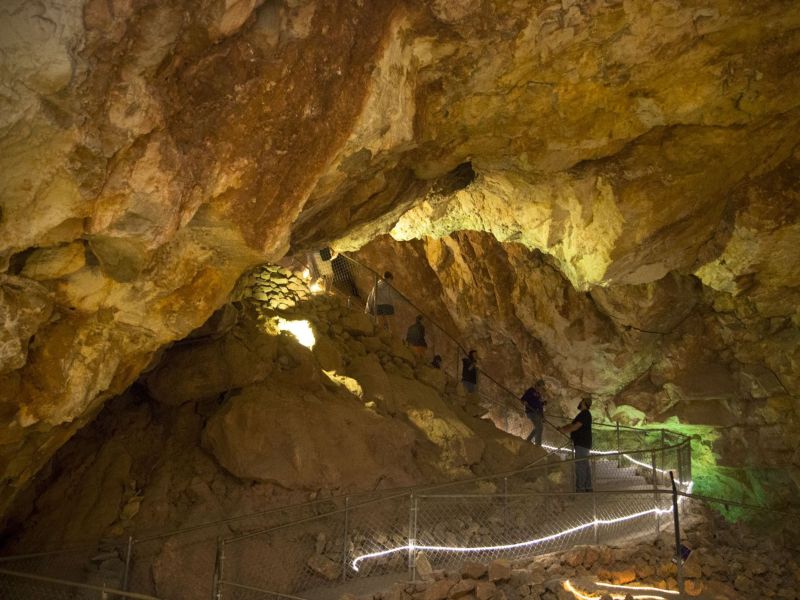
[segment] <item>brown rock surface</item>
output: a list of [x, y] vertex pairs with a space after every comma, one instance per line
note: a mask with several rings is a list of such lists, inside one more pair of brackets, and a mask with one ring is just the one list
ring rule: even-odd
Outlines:
[[[438, 273], [427, 290], [445, 305], [432, 308], [483, 349], [504, 345], [516, 349], [486, 362], [514, 384], [543, 370], [560, 381], [565, 403], [580, 389], [626, 404], [625, 391], [636, 383], [639, 407], [651, 418], [720, 416], [725, 425], [766, 426], [749, 393], [741, 394], [741, 374], [767, 369], [778, 383], [756, 378], [796, 405], [800, 382], [797, 252], [797, 193], [800, 75], [795, 67], [800, 7], [791, 1], [713, 2], [706, 6], [669, 2], [399, 2], [123, 2], [12, 2], [0, 9], [3, 64], [0, 99], [0, 252], [3, 276], [0, 394], [0, 514], [61, 445], [137, 378], [161, 347], [186, 336], [227, 300], [240, 274], [254, 264], [338, 240], [339, 248], [355, 248], [389, 230], [397, 239], [428, 238], [414, 250]], [[788, 464], [786, 445], [767, 449], [769, 462]], [[794, 439], [794, 422], [778, 425], [781, 439]], [[696, 374], [707, 368], [714, 374], [707, 386]]]
[[385, 481], [389, 487], [407, 485], [420, 476], [410, 454], [414, 439], [413, 430], [398, 423], [387, 422], [353, 401], [336, 397], [324, 392], [298, 394], [296, 388], [272, 384], [260, 384], [246, 388], [241, 394], [232, 397], [208, 423], [204, 436], [205, 442], [222, 466], [241, 479], [275, 482], [287, 488], [372, 488], [380, 481]]

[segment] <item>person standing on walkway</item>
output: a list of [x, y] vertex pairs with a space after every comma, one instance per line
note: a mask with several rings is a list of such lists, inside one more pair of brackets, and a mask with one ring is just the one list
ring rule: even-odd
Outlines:
[[382, 323], [385, 329], [391, 331], [389, 317], [394, 314], [394, 291], [390, 283], [393, 279], [392, 272], [386, 271], [381, 279], [377, 281], [368, 298], [366, 308], [366, 312], [377, 316]]
[[575, 452], [575, 475], [577, 492], [592, 492], [592, 484], [591, 466], [589, 458], [592, 445], [592, 416], [590, 410], [592, 403], [591, 397], [583, 397], [578, 405], [579, 413], [570, 424], [560, 427], [559, 431], [570, 434]]
[[317, 268], [324, 283], [324, 288], [326, 292], [330, 292], [334, 279], [334, 274], [332, 262], [333, 258], [338, 254], [329, 247], [321, 248], [317, 253]]
[[477, 388], [477, 352], [474, 350], [470, 350], [467, 357], [462, 359], [462, 385], [467, 392], [471, 394], [475, 392]]
[[408, 328], [405, 340], [410, 348], [421, 361], [424, 357], [427, 346], [425, 336], [425, 329], [422, 315], [417, 315], [415, 322]]
[[523, 403], [526, 415], [533, 425], [532, 430], [526, 439], [529, 442], [533, 439], [536, 446], [541, 446], [544, 417], [544, 407], [548, 402], [542, 398], [545, 387], [545, 380], [539, 379], [533, 387], [529, 387], [521, 397], [521, 402]]

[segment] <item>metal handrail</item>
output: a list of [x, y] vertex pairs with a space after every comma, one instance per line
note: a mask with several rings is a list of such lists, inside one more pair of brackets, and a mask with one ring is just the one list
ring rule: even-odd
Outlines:
[[298, 596], [268, 590], [224, 580], [220, 580], [218, 585], [223, 585], [242, 590], [254, 592], [261, 594], [267, 594], [271, 596], [275, 596], [292, 600], [308, 600]]
[[759, 505], [721, 498], [688, 492], [677, 491], [677, 495], [709, 504], [715, 503], [740, 507], [760, 512], [767, 512], [800, 518], [800, 512], [795, 512]]
[[[329, 516], [334, 515], [380, 502], [403, 497], [409, 494], [420, 496], [420, 492], [431, 491], [452, 486], [478, 482], [496, 478], [509, 477], [524, 473], [529, 473], [552, 468], [551, 464], [528, 466], [518, 469], [461, 480], [446, 482], [424, 486], [411, 486], [395, 493], [384, 495], [356, 504], [352, 504], [348, 507], [334, 510], [320, 515], [316, 515], [270, 527], [227, 538], [221, 541], [225, 544], [251, 538], [266, 533], [316, 520], [322, 516]], [[612, 460], [618, 457], [640, 453], [648, 453], [671, 450], [680, 448], [690, 443], [690, 438], [682, 436], [686, 438], [677, 444], [641, 449], [629, 450], [613, 453], [591, 456], [589, 460]], [[559, 466], [574, 463], [583, 459], [570, 458], [558, 461]], [[653, 493], [655, 488], [648, 488], [646, 493]], [[632, 490], [639, 494], [643, 490]], [[345, 498], [349, 496], [339, 496], [336, 498]]]
[[0, 575], [4, 575], [13, 577], [75, 588], [97, 591], [106, 595], [112, 595], [139, 600], [161, 600], [153, 596], [131, 592], [127, 592], [113, 588], [82, 583], [27, 573], [20, 572], [4, 569], [0, 569]]

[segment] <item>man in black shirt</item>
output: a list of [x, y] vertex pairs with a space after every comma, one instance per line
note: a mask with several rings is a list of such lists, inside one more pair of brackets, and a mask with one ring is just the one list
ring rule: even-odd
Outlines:
[[528, 388], [520, 399], [523, 404], [526, 415], [533, 423], [534, 427], [528, 436], [527, 441], [534, 440], [535, 445], [541, 446], [541, 442], [543, 429], [543, 417], [544, 406], [547, 402], [543, 399], [542, 395], [545, 385], [543, 380], [539, 379], [532, 387]]
[[427, 346], [425, 335], [425, 329], [422, 315], [418, 315], [414, 323], [408, 328], [405, 341], [418, 358], [422, 359], [424, 357]]
[[558, 428], [561, 432], [570, 434], [574, 447], [576, 460], [575, 465], [576, 492], [592, 492], [592, 486], [591, 465], [589, 459], [592, 442], [592, 416], [590, 412], [592, 401], [591, 397], [583, 397], [580, 402], [578, 407], [580, 411], [570, 424]]
[[467, 358], [462, 358], [462, 384], [466, 391], [471, 394], [475, 392], [477, 388], [477, 352], [474, 350], [470, 350]]

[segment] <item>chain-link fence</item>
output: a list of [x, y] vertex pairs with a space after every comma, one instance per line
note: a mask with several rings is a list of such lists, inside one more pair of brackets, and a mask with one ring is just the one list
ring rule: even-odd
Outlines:
[[453, 568], [468, 559], [487, 561], [500, 557], [518, 559], [566, 549], [578, 544], [612, 543], [654, 535], [671, 525], [671, 491], [663, 488], [670, 475], [664, 468], [676, 464], [676, 480], [688, 482], [688, 474], [681, 472], [689, 446], [688, 438], [675, 438], [659, 431], [608, 428], [607, 439], [631, 444], [632, 449], [622, 453], [600, 450], [585, 460], [591, 474], [593, 493], [574, 493], [574, 471], [582, 461], [567, 457], [513, 472], [440, 485], [372, 499], [339, 498], [337, 508], [325, 514], [223, 540], [219, 545], [215, 597], [220, 599], [276, 596], [310, 598], [337, 592], [336, 587], [369, 578], [373, 585], [388, 585], [389, 581], [413, 579], [420, 560], [437, 569]]
[[125, 599], [154, 600], [159, 600], [149, 595], [127, 592], [110, 586], [82, 583], [29, 573], [19, 572], [2, 568], [0, 572], [0, 597], [9, 600], [121, 600]]
[[[102, 540], [95, 543], [41, 552], [0, 556], [0, 569], [37, 576], [42, 576], [62, 580], [77, 581], [84, 584], [107, 588], [124, 589], [125, 570], [129, 554], [129, 545], [127, 540]], [[20, 578], [5, 581], [6, 588], [16, 582], [22, 584]], [[28, 582], [23, 582], [28, 586], [35, 585]]]

